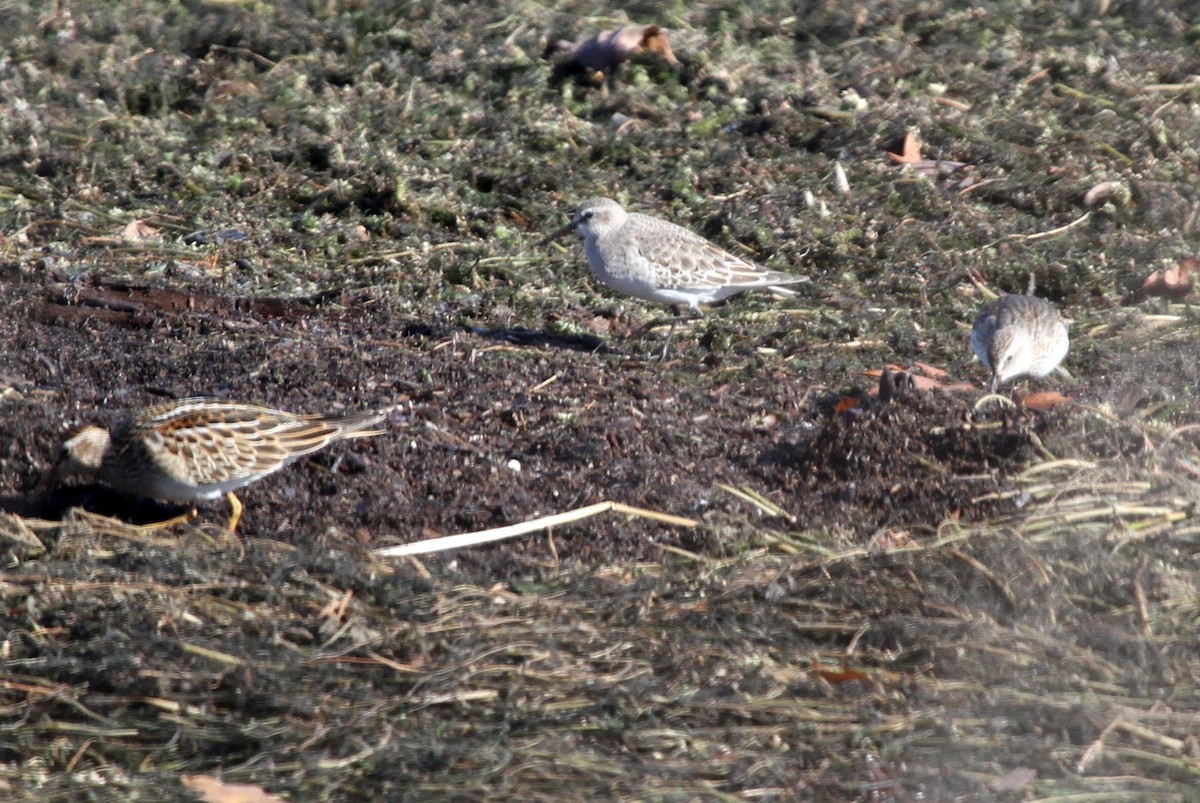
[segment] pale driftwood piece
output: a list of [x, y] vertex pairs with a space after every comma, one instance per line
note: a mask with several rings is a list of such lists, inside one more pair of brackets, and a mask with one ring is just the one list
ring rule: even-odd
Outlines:
[[396, 557], [445, 551], [490, 543], [596, 516], [611, 511], [618, 512], [658, 521], [675, 526], [694, 527], [700, 523], [693, 519], [675, 516], [611, 501], [605, 501], [574, 510], [542, 517], [512, 525], [469, 533], [441, 537], [375, 550], [375, 554], [384, 557]]

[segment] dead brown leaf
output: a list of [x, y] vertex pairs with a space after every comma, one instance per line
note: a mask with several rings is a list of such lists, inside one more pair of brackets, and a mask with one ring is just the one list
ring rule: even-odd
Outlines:
[[812, 659], [813, 671], [828, 682], [835, 685], [848, 682], [869, 680], [869, 675], [861, 670], [851, 669], [846, 662], [842, 661], [840, 670], [828, 668], [822, 664], [815, 655]]
[[914, 132], [910, 129], [906, 133], [901, 153], [885, 152], [888, 157], [895, 163], [933, 179], [952, 175], [964, 170], [970, 166], [966, 163], [942, 159], [927, 159], [922, 156], [921, 146]]
[[155, 237], [159, 234], [159, 230], [151, 226], [142, 219], [135, 219], [125, 226], [122, 230], [120, 236], [127, 241], [135, 241], [140, 242]]
[[920, 373], [928, 377], [936, 379], [946, 379], [949, 375], [947, 371], [919, 361], [914, 361], [913, 366], [915, 371]]
[[610, 73], [618, 66], [643, 50], [659, 53], [669, 65], [675, 66], [680, 63], [674, 55], [664, 30], [654, 24], [632, 26], [618, 30], [601, 32], [579, 43], [561, 41], [554, 44], [553, 49], [568, 52], [575, 61], [586, 68]]
[[844, 667], [841, 671], [819, 668], [815, 671], [827, 682], [834, 685], [850, 682], [859, 681], [866, 681], [870, 679], [866, 673], [859, 670], [853, 670]]
[[644, 34], [642, 42], [642, 47], [647, 50], [659, 53], [667, 63], [673, 66], [677, 66], [679, 62], [673, 53], [665, 32], [652, 24]]
[[1020, 398], [1020, 401], [1026, 408], [1041, 411], [1046, 411], [1071, 401], [1071, 399], [1058, 391], [1044, 391], [1027, 395]]
[[909, 129], [906, 133], [902, 149], [902, 153], [898, 154], [889, 151], [885, 153], [894, 163], [903, 164], [922, 161], [920, 144], [913, 130]]
[[[897, 374], [903, 374], [911, 381], [914, 388], [921, 390], [938, 390], [948, 392], [961, 392], [974, 390], [974, 386], [966, 382], [946, 382], [940, 381], [949, 375], [945, 372], [922, 363], [915, 363], [915, 368], [909, 369], [896, 365], [888, 365], [883, 369], [873, 369], [865, 371], [864, 375], [878, 380], [882, 378], [885, 370]], [[878, 394], [879, 390], [878, 385], [871, 393]]]
[[194, 775], [180, 777], [184, 786], [196, 793], [207, 803], [287, 803], [284, 799], [266, 792], [260, 787], [249, 784], [228, 784], [212, 776]]
[[835, 404], [834, 409], [837, 414], [843, 414], [860, 407], [861, 403], [860, 399], [855, 396], [848, 396], [840, 398]]
[[1179, 300], [1185, 300], [1191, 295], [1194, 285], [1191, 276], [1192, 272], [1200, 268], [1200, 260], [1190, 257], [1182, 260], [1174, 267], [1161, 271], [1155, 271], [1148, 276], [1141, 287], [1126, 297], [1124, 303], [1129, 304], [1136, 303], [1151, 297], [1164, 297]]

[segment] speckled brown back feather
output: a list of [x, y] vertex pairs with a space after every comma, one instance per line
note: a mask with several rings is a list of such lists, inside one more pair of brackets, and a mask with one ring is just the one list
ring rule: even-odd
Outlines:
[[377, 412], [341, 417], [296, 415], [268, 408], [205, 398], [193, 398], [159, 404], [143, 409], [113, 434], [113, 446], [101, 467], [100, 478], [113, 483], [113, 471], [135, 475], [146, 469], [161, 471], [177, 481], [199, 486], [249, 482], [274, 472], [294, 460], [318, 450], [338, 439], [379, 434], [366, 429], [382, 421], [384, 414]]

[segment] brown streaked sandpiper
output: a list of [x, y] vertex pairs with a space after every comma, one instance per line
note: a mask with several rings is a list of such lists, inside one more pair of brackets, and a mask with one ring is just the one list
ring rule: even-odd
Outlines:
[[343, 416], [297, 415], [270, 408], [200, 397], [165, 402], [140, 410], [110, 432], [97, 426], [84, 426], [63, 443], [59, 457], [38, 487], [45, 488], [71, 475], [87, 476], [124, 493], [189, 504], [226, 495], [232, 509], [227, 528], [235, 532], [243, 508], [233, 491], [273, 473], [297, 459], [320, 449], [337, 440], [382, 434], [381, 430], [368, 429], [385, 419], [386, 412], [378, 411]]

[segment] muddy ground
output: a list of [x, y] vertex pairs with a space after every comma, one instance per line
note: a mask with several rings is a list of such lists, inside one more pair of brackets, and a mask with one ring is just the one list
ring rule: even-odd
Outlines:
[[[12, 800], [225, 799], [239, 783], [291, 800], [475, 799], [806, 800], [1200, 800], [1200, 564], [1197, 318], [1179, 265], [1195, 255], [1200, 216], [1200, 14], [1189, 3], [1077, 2], [1041, 9], [1013, 2], [640, 4], [609, 12], [584, 3], [81, 3], [8, 4], [0, 73], [0, 485], [3, 489], [0, 789]], [[224, 504], [203, 505], [195, 522], [156, 532], [137, 528], [183, 510], [79, 483], [32, 494], [65, 432], [163, 399], [206, 394], [310, 413], [393, 407], [384, 436], [339, 444], [241, 492], [247, 509], [236, 537], [223, 531]], [[575, 239], [547, 240], [580, 200], [600, 194], [676, 221], [761, 264], [810, 276], [794, 299], [744, 295], [677, 330], [667, 360], [657, 360], [669, 311], [615, 296], [592, 280]], [[974, 310], [996, 293], [1023, 291], [1029, 278], [1072, 319], [1068, 372], [1017, 389], [1070, 397], [1040, 409], [982, 400], [986, 375], [967, 345]], [[663, 25], [679, 65], [645, 52], [604, 80], [543, 54], [555, 38], [578, 39], [631, 21]], [[520, 522], [609, 500], [695, 521], [687, 527], [615, 512], [488, 546], [404, 559], [374, 550]], [[889, 364], [932, 380], [879, 396], [877, 372]], [[925, 163], [896, 164], [911, 131]]]

